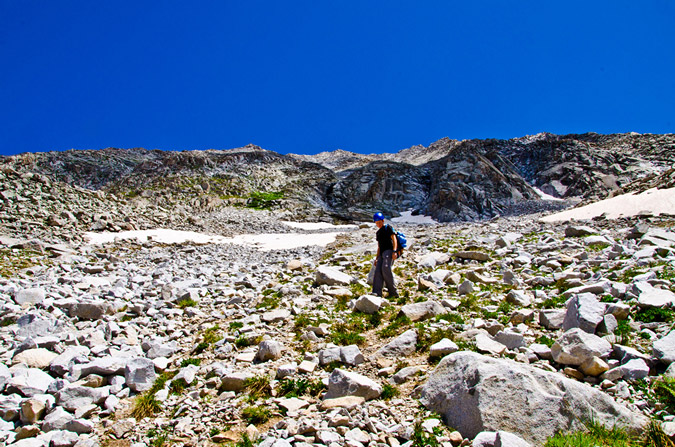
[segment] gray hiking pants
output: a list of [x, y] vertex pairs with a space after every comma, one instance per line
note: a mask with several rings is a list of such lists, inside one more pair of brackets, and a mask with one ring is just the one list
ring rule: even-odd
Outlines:
[[377, 258], [373, 280], [373, 294], [377, 296], [382, 296], [383, 281], [386, 286], [389, 296], [397, 296], [394, 278], [392, 271], [392, 266], [393, 262], [392, 258], [393, 250], [386, 250]]

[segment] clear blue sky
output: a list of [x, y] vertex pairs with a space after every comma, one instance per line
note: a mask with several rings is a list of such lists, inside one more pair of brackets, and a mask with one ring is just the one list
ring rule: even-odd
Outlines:
[[675, 128], [675, 4], [672, 0], [552, 1], [418, 1], [310, 0], [304, 1], [208, 0], [184, 1], [0, 0], [0, 154], [55, 150], [143, 147], [162, 150], [227, 149], [252, 143], [282, 153], [312, 153], [339, 148], [360, 153], [394, 152], [417, 144], [427, 145], [437, 139], [510, 138], [546, 131], [554, 133], [613, 132], [672, 133]]

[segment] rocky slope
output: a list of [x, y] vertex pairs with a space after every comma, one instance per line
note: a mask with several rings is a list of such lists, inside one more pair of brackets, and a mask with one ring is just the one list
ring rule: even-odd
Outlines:
[[[267, 447], [444, 445], [540, 445], [556, 431], [579, 430], [588, 419], [638, 430], [651, 420], [672, 437], [675, 433], [675, 370], [675, 231], [674, 216], [653, 216], [569, 223], [542, 223], [534, 206], [517, 217], [507, 217], [507, 206], [537, 202], [523, 166], [513, 163], [504, 142], [445, 142], [429, 150], [414, 148], [405, 155], [413, 164], [383, 158], [343, 173], [251, 147], [230, 151], [170, 154], [143, 150], [27, 155], [3, 160], [0, 184], [0, 444], [20, 446], [72, 446], [215, 445], [248, 437]], [[369, 203], [393, 212], [405, 208], [429, 209], [449, 220], [504, 216], [486, 221], [424, 225], [396, 225], [408, 235], [409, 248], [395, 266], [400, 299], [369, 297], [366, 279], [376, 249], [370, 223], [344, 232], [333, 245], [263, 251], [247, 245], [170, 244], [119, 240], [107, 245], [88, 245], [82, 233], [163, 227], [225, 235], [303, 232], [309, 243], [321, 230], [297, 230], [281, 221], [306, 219], [316, 209], [347, 217], [369, 214]], [[636, 190], [672, 184], [672, 171], [663, 170], [670, 136], [647, 137], [655, 142], [626, 149], [637, 160], [650, 160], [649, 174], [623, 187]], [[625, 163], [620, 155], [598, 155], [593, 147], [606, 139], [591, 135], [560, 144], [570, 163]], [[262, 198], [252, 190], [275, 191], [296, 185], [302, 194]], [[263, 210], [238, 206], [254, 200], [263, 201]], [[606, 138], [618, 146], [638, 136]], [[554, 137], [543, 135], [521, 144], [538, 144]], [[571, 149], [584, 143], [590, 148], [581, 156]], [[226, 187], [241, 188], [235, 197], [225, 195]], [[594, 176], [574, 176], [592, 187]], [[548, 167], [555, 156], [536, 160]]]
[[[365, 282], [375, 247], [371, 225], [345, 232], [333, 246], [262, 252], [246, 246], [142, 243], [123, 241], [104, 246], [89, 246], [76, 235], [98, 201], [117, 208], [111, 222], [126, 221], [135, 228], [154, 224], [155, 207], [135, 214], [122, 202], [97, 193], [46, 183], [44, 178], [5, 171], [5, 191], [16, 189], [18, 197], [5, 199], [5, 213], [15, 212], [14, 240], [2, 238], [3, 267], [0, 294], [0, 441], [16, 446], [69, 446], [214, 445], [248, 436], [267, 446], [413, 446], [433, 438], [444, 445], [539, 445], [556, 430], [578, 430], [587, 419], [636, 427], [655, 417], [667, 432], [674, 433], [675, 407], [660, 397], [675, 360], [675, 336], [671, 331], [675, 298], [675, 221], [669, 217], [593, 221], [580, 225], [540, 223], [535, 215], [464, 224], [400, 225], [410, 239], [410, 248], [396, 266], [401, 298], [392, 300], [368, 296]], [[45, 234], [57, 242], [61, 234], [71, 234], [69, 245], [16, 239], [31, 226], [29, 202], [55, 207], [46, 191], [57, 193], [79, 219]], [[287, 232], [274, 212], [222, 207], [217, 218], [223, 232]], [[189, 220], [178, 217], [167, 226], [183, 227]]]
[[2, 158], [0, 165], [20, 173], [37, 173], [50, 179], [86, 189], [109, 192], [127, 200], [148, 203], [166, 208], [183, 208], [187, 213], [211, 211], [221, 206], [248, 203], [259, 194], [269, 194], [276, 209], [290, 211], [296, 218], [308, 220], [360, 219], [378, 209], [394, 217], [410, 209], [426, 213], [441, 221], [464, 221], [549, 209], [559, 204], [541, 200], [532, 186], [558, 198], [588, 200], [606, 197], [635, 181], [659, 175], [671, 167], [675, 157], [675, 137], [671, 135], [639, 135], [635, 134], [603, 135], [591, 134], [562, 136], [540, 134], [535, 136], [506, 140], [439, 140], [428, 147], [416, 146], [394, 154], [364, 155], [338, 151], [311, 156], [283, 155], [252, 146], [224, 151], [196, 151], [174, 152], [108, 149], [97, 151], [73, 151], [30, 154]]

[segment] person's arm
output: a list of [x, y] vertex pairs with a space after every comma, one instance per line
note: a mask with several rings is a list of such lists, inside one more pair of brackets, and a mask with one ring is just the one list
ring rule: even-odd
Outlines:
[[373, 262], [373, 265], [376, 265], [377, 261], [378, 257], [379, 259], [380, 253], [379, 244], [378, 247], [377, 251], [376, 256]]
[[392, 234], [391, 237], [392, 238], [393, 250], [392, 259], [395, 259], [397, 256], [397, 239], [395, 234]]

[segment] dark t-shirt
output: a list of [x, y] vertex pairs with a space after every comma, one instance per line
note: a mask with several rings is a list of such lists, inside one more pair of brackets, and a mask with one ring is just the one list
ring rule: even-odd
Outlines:
[[393, 228], [389, 225], [385, 225], [376, 232], [376, 240], [377, 240], [380, 253], [384, 253], [384, 251], [389, 250], [393, 250], [393, 244], [391, 236], [394, 235]]

